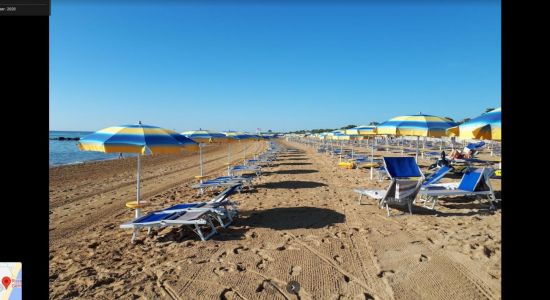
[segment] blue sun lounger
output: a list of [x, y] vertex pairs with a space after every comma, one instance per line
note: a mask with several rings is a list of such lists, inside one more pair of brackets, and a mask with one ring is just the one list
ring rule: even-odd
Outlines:
[[257, 177], [258, 176], [261, 176], [261, 168], [260, 166], [252, 165], [237, 165], [239, 166], [234, 166], [230, 168], [229, 172], [229, 176], [235, 176], [233, 175], [237, 172], [245, 172], [250, 171], [255, 173]]
[[199, 194], [203, 193], [205, 189], [213, 189], [221, 187], [230, 187], [236, 185], [240, 185], [235, 191], [241, 192], [243, 185], [250, 188], [252, 184], [253, 177], [233, 176], [222, 176], [213, 179], [207, 180], [197, 184], [190, 186], [194, 189], [199, 189]]
[[412, 213], [412, 204], [421, 186], [424, 176], [416, 162], [414, 157], [384, 157], [383, 160], [386, 171], [391, 180], [390, 184], [386, 190], [362, 189], [353, 190], [359, 194], [359, 205], [363, 195], [377, 200], [380, 208], [385, 206], [387, 211], [387, 215], [390, 216], [390, 205], [407, 206], [411, 215]]
[[493, 203], [496, 199], [489, 179], [492, 175], [494, 171], [492, 168], [471, 168], [465, 172], [461, 180], [455, 188], [447, 186], [428, 186], [420, 190], [419, 195], [425, 206], [429, 203], [432, 203], [430, 209], [434, 208], [438, 199], [441, 197], [462, 196], [475, 196], [480, 198], [484, 196], [488, 198], [491, 210], [495, 208]]
[[[126, 223], [120, 225], [120, 228], [133, 229], [131, 241], [133, 244], [140, 228], [148, 228], [148, 234], [150, 234], [152, 228], [160, 228], [170, 226], [186, 226], [191, 228], [199, 237], [203, 241], [208, 239], [217, 232], [212, 220], [217, 220], [224, 229], [233, 221], [233, 217], [238, 213], [235, 203], [230, 201], [228, 197], [238, 189], [238, 184], [228, 188], [208, 202], [200, 202], [177, 204], [162, 210], [158, 210]], [[209, 228], [209, 233], [205, 234], [203, 231], [203, 227]]]
[[443, 166], [440, 168], [434, 173], [426, 178], [421, 187], [423, 189], [430, 186], [451, 186], [454, 184], [452, 183], [438, 183], [445, 175], [451, 171], [451, 167], [447, 166]]

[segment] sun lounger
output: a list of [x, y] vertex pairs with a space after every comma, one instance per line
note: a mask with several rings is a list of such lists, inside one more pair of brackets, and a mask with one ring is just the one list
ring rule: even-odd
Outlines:
[[490, 208], [494, 210], [494, 206], [493, 202], [496, 198], [489, 179], [494, 172], [492, 168], [469, 168], [464, 174], [461, 180], [457, 185], [456, 188], [451, 188], [444, 186], [428, 186], [420, 190], [419, 195], [425, 206], [429, 203], [432, 203], [430, 209], [434, 208], [437, 202], [440, 197], [461, 196], [472, 196], [481, 197], [485, 196], [489, 199]]
[[177, 212], [185, 210], [188, 211], [208, 211], [212, 213], [211, 216], [213, 219], [217, 220], [220, 225], [224, 228], [228, 226], [233, 222], [233, 218], [238, 214], [238, 210], [236, 204], [228, 199], [228, 195], [223, 197], [216, 201], [202, 202], [189, 203], [181, 204], [177, 204], [168, 208], [161, 210], [167, 212]]
[[245, 172], [250, 171], [255, 173], [257, 177], [258, 176], [261, 176], [261, 168], [260, 166], [252, 165], [247, 166], [245, 165], [237, 165], [239, 166], [234, 166], [230, 168], [229, 173], [230, 176], [234, 176], [235, 172]]
[[[173, 226], [189, 226], [203, 241], [208, 239], [217, 232], [215, 227], [212, 222], [212, 213], [208, 211], [191, 211], [183, 210], [176, 212], [169, 212], [158, 211], [150, 213], [132, 221], [120, 225], [121, 228], [129, 228], [134, 229], [131, 241], [134, 244], [137, 233], [140, 228], [148, 228], [148, 233], [150, 233], [151, 228]], [[205, 235], [202, 230], [203, 225], [210, 227], [210, 233]]]
[[199, 189], [199, 194], [203, 194], [204, 190], [209, 188], [212, 189], [220, 187], [227, 187], [235, 185], [240, 184], [239, 188], [237, 190], [239, 193], [242, 189], [242, 185], [250, 188], [252, 184], [253, 177], [235, 176], [222, 176], [210, 180], [206, 180], [202, 182], [191, 186], [190, 188]]
[[455, 184], [453, 183], [438, 183], [446, 174], [450, 172], [452, 168], [448, 166], [443, 166], [440, 168], [434, 173], [426, 178], [424, 182], [423, 181], [421, 189], [431, 186], [443, 186], [441, 187], [448, 186], [452, 186]]
[[359, 193], [359, 203], [361, 204], [362, 196], [366, 196], [377, 200], [379, 207], [385, 206], [387, 211], [388, 216], [390, 216], [390, 205], [407, 206], [412, 215], [412, 204], [421, 186], [424, 176], [413, 157], [384, 157], [384, 165], [387, 173], [391, 180], [389, 187], [385, 190], [363, 189], [355, 189], [354, 191]]
[[[172, 226], [189, 226], [199, 237], [203, 241], [208, 239], [217, 232], [212, 220], [217, 220], [224, 229], [233, 221], [233, 217], [238, 213], [235, 203], [230, 201], [228, 197], [238, 189], [238, 184], [228, 188], [207, 202], [200, 202], [177, 204], [165, 209], [152, 212], [139, 218], [120, 225], [121, 228], [129, 228], [134, 230], [131, 241], [134, 242], [140, 228], [148, 228], [148, 234], [150, 234], [152, 228]], [[205, 235], [202, 227], [209, 227], [210, 232]]]

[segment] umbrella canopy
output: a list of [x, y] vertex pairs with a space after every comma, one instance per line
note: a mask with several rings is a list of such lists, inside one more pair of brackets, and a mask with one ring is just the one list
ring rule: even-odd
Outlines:
[[501, 109], [500, 107], [457, 126], [447, 129], [447, 134], [451, 136], [457, 136], [462, 139], [477, 139], [494, 140], [501, 141]]
[[249, 134], [243, 132], [235, 131], [228, 131], [224, 132], [221, 132], [228, 137], [229, 137], [236, 141], [240, 141], [251, 140], [255, 138]]
[[[234, 131], [225, 131], [227, 132], [222, 132], [222, 133], [236, 141], [240, 142], [253, 141], [258, 139], [258, 137], [244, 132]], [[231, 161], [230, 163], [231, 152], [230, 145], [228, 145], [228, 173], [229, 175], [230, 165]], [[244, 154], [243, 156], [245, 162], [246, 160], [246, 147], [244, 150]]]
[[457, 125], [455, 122], [447, 118], [421, 114], [416, 115], [408, 115], [395, 117], [387, 121], [382, 123], [376, 127], [377, 134], [383, 134], [405, 136], [417, 136], [416, 149], [416, 159], [418, 159], [419, 145], [419, 137], [441, 137], [446, 135], [446, 129]]
[[77, 145], [81, 151], [95, 151], [109, 153], [117, 153], [115, 152], [144, 154], [148, 152], [152, 154], [167, 153], [179, 153], [183, 150], [198, 151], [198, 144], [192, 140], [172, 130], [141, 124], [136, 125], [126, 125], [109, 127], [95, 132], [80, 139]]
[[193, 140], [198, 143], [219, 143], [230, 142], [232, 139], [220, 132], [218, 132], [207, 130], [197, 130], [193, 131], [189, 131], [183, 132], [181, 134]]
[[140, 183], [141, 155], [148, 153], [154, 154], [165, 153], [179, 153], [183, 150], [191, 151], [195, 151], [199, 149], [198, 144], [192, 140], [172, 130], [142, 124], [140, 122], [136, 125], [127, 125], [110, 127], [100, 130], [82, 138], [77, 144], [81, 151], [95, 151], [109, 153], [117, 152], [124, 153], [137, 153], [137, 185], [136, 202], [132, 204], [136, 209], [135, 216], [139, 219], [140, 213]]
[[376, 133], [376, 128], [375, 126], [371, 126], [361, 125], [362, 126], [357, 126], [357, 127], [345, 130], [345, 134], [352, 135], [375, 135]]
[[413, 115], [399, 116], [382, 123], [376, 127], [376, 133], [379, 134], [397, 135], [406, 136], [441, 137], [446, 135], [446, 129], [457, 125], [455, 122], [447, 118], [428, 115], [419, 114], [417, 115]]

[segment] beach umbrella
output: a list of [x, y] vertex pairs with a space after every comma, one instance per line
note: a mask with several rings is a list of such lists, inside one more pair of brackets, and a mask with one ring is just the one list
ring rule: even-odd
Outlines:
[[183, 132], [181, 134], [191, 139], [199, 144], [199, 151], [200, 173], [200, 179], [202, 183], [203, 173], [202, 149], [205, 144], [216, 143], [225, 143], [230, 141], [231, 139], [224, 134], [220, 132], [211, 131], [207, 130], [197, 130], [193, 131], [189, 131]]
[[[368, 142], [371, 136], [375, 136], [377, 134], [376, 131], [376, 126], [361, 125], [354, 128], [349, 129], [344, 132], [347, 134], [356, 134], [362, 137], [362, 138], [367, 137], [367, 148], [368, 146]], [[371, 162], [373, 161], [374, 155], [374, 143], [375, 142], [371, 143]], [[373, 167], [371, 167], [371, 178], [372, 180], [373, 172]]]
[[[252, 136], [244, 132], [234, 131], [224, 131], [223, 134], [232, 139], [232, 141], [241, 143], [242, 142], [250, 141], [256, 139]], [[230, 167], [231, 147], [230, 149], [231, 144], [228, 144], [228, 173], [229, 171]], [[244, 150], [244, 157], [246, 160], [246, 147]]]
[[399, 136], [416, 136], [416, 159], [418, 159], [419, 143], [419, 137], [441, 137], [446, 135], [446, 129], [457, 125], [455, 122], [447, 118], [422, 114], [421, 113], [417, 115], [408, 115], [395, 117], [378, 125], [376, 129], [377, 134], [383, 134]]
[[452, 127], [447, 129], [447, 134], [451, 136], [456, 136], [462, 139], [494, 140], [499, 141], [501, 140], [501, 107], [488, 112], [457, 126]]
[[374, 126], [361, 125], [350, 129], [346, 129], [344, 132], [345, 134], [352, 135], [372, 135], [376, 134], [375, 129], [376, 131], [376, 127]]
[[140, 217], [140, 185], [141, 155], [153, 154], [179, 153], [183, 150], [190, 151], [198, 151], [198, 144], [192, 140], [172, 130], [141, 124], [141, 121], [137, 125], [126, 125], [109, 127], [95, 132], [80, 139], [77, 145], [81, 151], [95, 151], [107, 153], [137, 153], [137, 185], [136, 202], [130, 204], [136, 206], [136, 218]]

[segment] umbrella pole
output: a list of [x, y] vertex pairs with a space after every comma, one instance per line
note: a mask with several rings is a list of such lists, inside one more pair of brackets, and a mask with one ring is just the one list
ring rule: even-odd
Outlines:
[[141, 155], [142, 154], [138, 153], [137, 160], [137, 187], [136, 200], [137, 206], [135, 212], [135, 217], [136, 219], [140, 217], [140, 213], [141, 213], [139, 206], [140, 202], [140, 176], [141, 162], [141, 158], [140, 160]]
[[374, 143], [371, 143], [371, 161], [370, 176], [370, 180], [374, 179], [373, 178], [373, 167], [374, 159], [373, 161], [374, 157]]
[[341, 145], [340, 149], [339, 158], [339, 162], [341, 162], [342, 158], [343, 144], [343, 142], [340, 142], [340, 147]]
[[425, 147], [426, 141], [426, 139], [428, 138], [424, 137], [423, 142], [422, 152], [421, 157], [424, 158]]
[[231, 163], [231, 143], [228, 143], [228, 168], [227, 166], [228, 176], [229, 176], [230, 169]]
[[416, 152], [415, 159], [418, 164], [419, 145], [419, 136], [417, 136], [416, 148]]
[[200, 174], [201, 178], [200, 183], [202, 183], [203, 169], [202, 153], [202, 149], [203, 145], [202, 143], [199, 143], [199, 154], [200, 170]]

